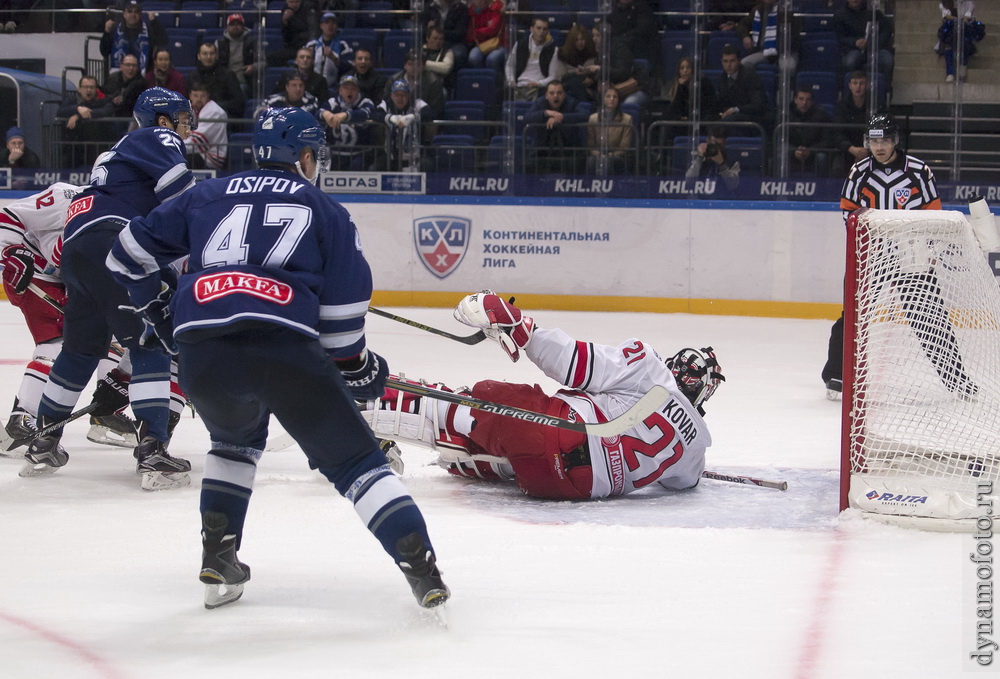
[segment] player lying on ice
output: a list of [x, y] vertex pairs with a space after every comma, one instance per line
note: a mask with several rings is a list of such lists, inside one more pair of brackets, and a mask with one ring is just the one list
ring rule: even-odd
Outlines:
[[[473, 397], [576, 421], [602, 422], [620, 415], [657, 384], [667, 388], [671, 398], [640, 423], [617, 437], [599, 437], [529, 422], [388, 388], [383, 398], [367, 402], [362, 413], [378, 437], [432, 447], [439, 452], [439, 464], [453, 474], [477, 479], [512, 480], [531, 497], [557, 499], [588, 499], [627, 494], [655, 482], [672, 491], [695, 487], [705, 466], [704, 455], [712, 440], [703, 417], [703, 406], [724, 379], [712, 349], [684, 349], [665, 362], [646, 342], [631, 338], [615, 347], [571, 339], [563, 330], [541, 328], [514, 306], [488, 290], [465, 297], [454, 310], [456, 320], [481, 329], [516, 361], [522, 352], [547, 375], [568, 387], [549, 397], [537, 386], [488, 380], [479, 382], [470, 390]], [[444, 391], [453, 391], [442, 385], [432, 385]]]

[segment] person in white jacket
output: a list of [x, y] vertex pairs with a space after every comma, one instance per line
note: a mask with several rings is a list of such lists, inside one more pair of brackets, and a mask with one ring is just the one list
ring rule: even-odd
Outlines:
[[220, 170], [225, 167], [228, 153], [228, 137], [227, 132], [228, 116], [221, 106], [210, 98], [210, 93], [205, 85], [196, 83], [190, 88], [189, 97], [197, 122], [197, 129], [193, 130], [185, 142], [186, 152], [192, 169], [211, 169]]
[[[519, 309], [489, 290], [467, 296], [457, 306], [454, 317], [470, 326], [482, 328], [488, 337], [499, 343], [514, 361], [522, 352], [548, 376], [566, 386], [550, 397], [539, 386], [488, 380], [479, 382], [471, 389], [471, 397], [567, 419], [597, 424], [620, 415], [654, 387], [665, 386], [671, 397], [637, 425], [614, 437], [602, 437], [517, 419], [391, 389], [379, 400], [366, 403], [362, 413], [378, 437], [431, 446], [440, 452], [439, 464], [454, 475], [487, 480], [513, 480], [524, 493], [536, 498], [581, 500], [623, 495], [654, 484], [673, 491], [695, 487], [705, 467], [705, 450], [712, 444], [702, 408], [724, 378], [712, 349], [684, 349], [664, 361], [647, 342], [634, 338], [612, 346], [576, 340], [560, 329], [540, 328]], [[441, 384], [433, 387], [451, 392]]]

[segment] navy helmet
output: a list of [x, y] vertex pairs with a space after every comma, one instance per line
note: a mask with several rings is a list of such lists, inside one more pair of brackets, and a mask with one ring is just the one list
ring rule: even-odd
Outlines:
[[326, 149], [323, 133], [319, 126], [315, 117], [297, 107], [268, 108], [261, 113], [255, 124], [252, 143], [253, 153], [258, 166], [272, 164], [295, 166], [302, 175], [299, 163], [302, 149], [309, 148], [313, 150], [320, 170], [325, 170]]
[[712, 347], [707, 347], [699, 351], [692, 348], [682, 349], [665, 362], [673, 375], [678, 387], [687, 399], [704, 415], [703, 404], [714, 394], [720, 383], [726, 381]]
[[190, 103], [187, 98], [177, 92], [160, 87], [153, 87], [144, 91], [139, 95], [133, 110], [134, 118], [140, 127], [155, 127], [160, 116], [167, 116], [176, 127], [179, 123], [179, 113], [186, 112], [191, 131], [196, 129], [196, 124]]

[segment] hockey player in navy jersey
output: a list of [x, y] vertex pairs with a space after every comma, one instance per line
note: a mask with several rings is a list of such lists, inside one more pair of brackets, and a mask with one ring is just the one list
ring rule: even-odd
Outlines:
[[[92, 170], [90, 185], [69, 204], [64, 234], [52, 257], [61, 270], [67, 293], [63, 348], [53, 365], [38, 410], [40, 428], [67, 419], [108, 348], [113, 335], [130, 353], [134, 370], [127, 394], [139, 426], [139, 444], [134, 450], [143, 489], [152, 490], [189, 485], [190, 463], [167, 454], [170, 389], [170, 356], [142, 342], [144, 327], [141, 317], [119, 307], [130, 303], [125, 289], [115, 282], [105, 264], [108, 251], [130, 219], [145, 215], [160, 203], [174, 199], [195, 183], [186, 163], [183, 142], [193, 126], [190, 102], [180, 94], [161, 88], [150, 88], [140, 95], [133, 112], [139, 126], [98, 158]], [[54, 471], [68, 462], [68, 453], [60, 446], [61, 429], [36, 438], [29, 446], [21, 476], [34, 476]], [[108, 403], [109, 412], [95, 411], [97, 415], [111, 414], [124, 403]]]
[[[271, 412], [299, 444], [311, 463], [352, 502], [357, 513], [405, 575], [420, 605], [427, 608], [443, 603], [450, 593], [441, 578], [422, 514], [394, 473], [354, 403], [382, 396], [389, 371], [385, 360], [366, 347], [365, 318], [372, 291], [371, 271], [361, 249], [359, 234], [348, 212], [314, 187], [324, 149], [322, 132], [314, 118], [298, 108], [267, 109], [255, 124], [253, 150], [259, 169], [207, 182], [128, 225], [111, 251], [107, 263], [168, 352], [179, 351], [181, 385], [199, 411], [211, 437], [201, 494], [203, 558], [200, 580], [206, 584], [205, 607], [214, 608], [239, 599], [251, 570], [237, 558], [258, 462], [265, 446]], [[161, 271], [171, 260], [191, 256], [174, 294], [161, 291]]]

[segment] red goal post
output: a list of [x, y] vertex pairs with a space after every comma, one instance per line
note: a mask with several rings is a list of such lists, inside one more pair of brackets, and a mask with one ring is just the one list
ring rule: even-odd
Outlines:
[[940, 530], [971, 530], [984, 511], [979, 503], [1000, 494], [1000, 289], [966, 218], [957, 211], [858, 210], [849, 217], [845, 290], [841, 509], [856, 508], [871, 517], [907, 525]]

